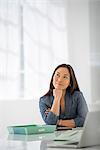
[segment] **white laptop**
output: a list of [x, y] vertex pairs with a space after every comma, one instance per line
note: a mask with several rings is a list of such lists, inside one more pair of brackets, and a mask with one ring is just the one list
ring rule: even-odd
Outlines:
[[58, 148], [56, 147], [67, 148], [67, 147], [74, 148], [80, 148], [84, 147], [95, 146], [100, 145], [100, 111], [94, 111], [92, 112], [88, 112], [84, 125], [84, 126], [81, 130], [80, 128], [78, 129], [74, 129], [67, 131], [64, 132], [55, 138], [53, 142], [48, 144], [48, 147], [53, 147]]

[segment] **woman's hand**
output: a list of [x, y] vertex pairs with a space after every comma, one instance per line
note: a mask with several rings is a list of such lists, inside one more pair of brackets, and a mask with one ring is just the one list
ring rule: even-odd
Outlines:
[[64, 92], [60, 89], [54, 89], [53, 91], [53, 95], [55, 99], [60, 101], [63, 93]]
[[50, 108], [48, 108], [45, 112], [46, 117], [50, 111]]
[[60, 126], [64, 126], [73, 128], [77, 127], [75, 125], [75, 123], [73, 119], [69, 120], [61, 120], [63, 119], [59, 120], [58, 125]]

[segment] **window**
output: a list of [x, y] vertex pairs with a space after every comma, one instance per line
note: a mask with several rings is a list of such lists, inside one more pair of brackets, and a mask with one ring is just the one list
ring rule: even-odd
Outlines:
[[6, 99], [29, 98], [38, 98], [47, 92], [49, 85], [50, 80], [53, 70], [58, 64], [67, 62], [68, 58], [67, 47], [67, 39], [66, 20], [65, 5], [62, 5], [61, 1], [55, 1], [55, 3], [49, 0], [45, 1], [41, 0], [26, 0], [22, 2], [16, 0], [12, 1], [4, 0], [6, 1], [0, 0], [0, 36], [0, 51], [0, 91], [1, 91], [0, 95], [0, 99]]

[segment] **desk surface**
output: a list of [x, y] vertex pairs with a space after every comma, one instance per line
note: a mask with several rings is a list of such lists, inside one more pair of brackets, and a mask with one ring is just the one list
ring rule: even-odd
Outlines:
[[[0, 134], [0, 150], [35, 150], [33, 149], [40, 150], [64, 150], [64, 148], [48, 148], [47, 145], [47, 143], [50, 143], [55, 136], [57, 136], [63, 132], [65, 131], [56, 131], [55, 133], [43, 134], [27, 135], [9, 135], [7, 132], [4, 137], [3, 133], [1, 136]], [[88, 148], [84, 148], [84, 149], [85, 150], [100, 150], [100, 147], [92, 147]], [[70, 149], [65, 148], [65, 149], [70, 150], [74, 150], [70, 148]], [[82, 150], [83, 150], [83, 149], [79, 149]]]

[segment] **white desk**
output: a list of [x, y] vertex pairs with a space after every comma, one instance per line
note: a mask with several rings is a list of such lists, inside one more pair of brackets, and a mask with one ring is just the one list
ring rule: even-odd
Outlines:
[[[48, 134], [42, 134], [28, 135], [30, 136], [26, 135], [9, 135], [8, 133], [6, 134], [4, 135], [6, 136], [2, 135], [0, 137], [0, 150], [65, 150], [65, 149], [69, 150], [73, 150], [74, 149], [61, 148], [63, 149], [59, 148], [49, 148], [47, 147], [47, 143], [50, 143], [53, 138], [54, 137], [60, 134], [61, 134], [62, 131], [58, 131], [60, 132], [56, 132], [51, 134], [52, 133]], [[88, 148], [80, 149], [81, 150], [100, 150], [100, 147], [92, 147]]]

